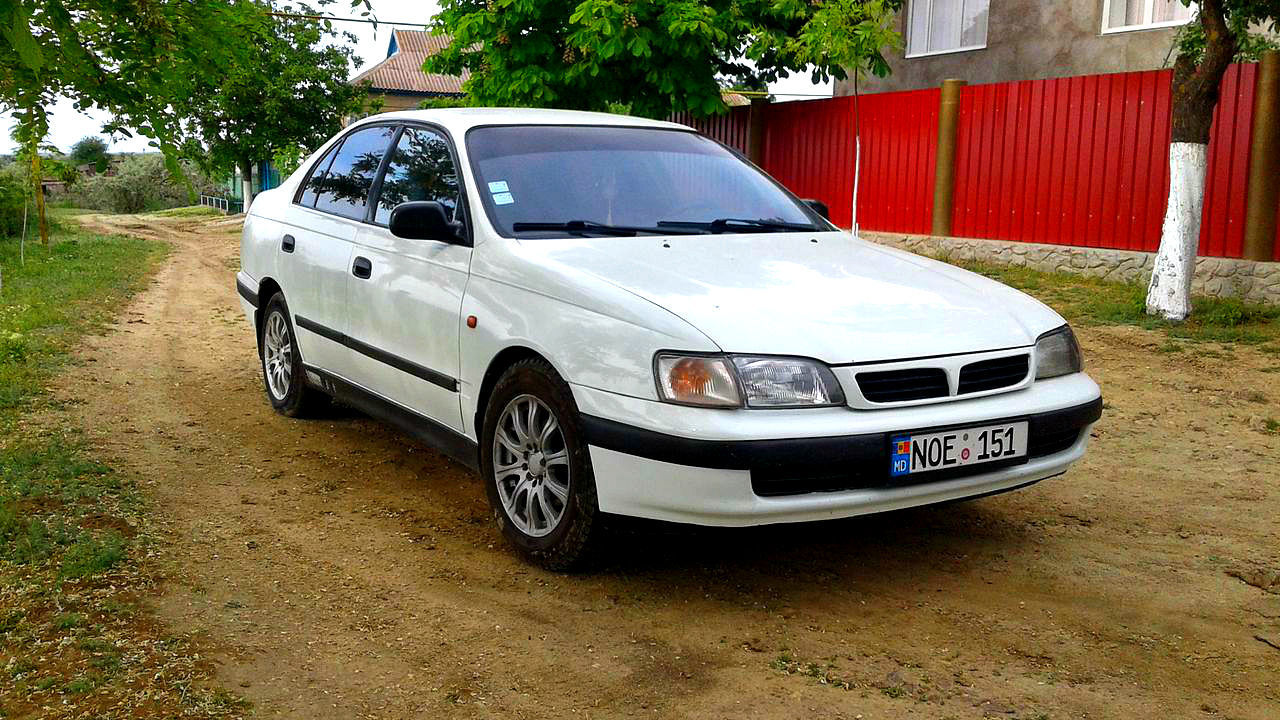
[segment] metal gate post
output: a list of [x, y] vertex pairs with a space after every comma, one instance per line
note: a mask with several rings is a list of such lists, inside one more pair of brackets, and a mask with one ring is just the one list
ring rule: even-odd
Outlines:
[[1272, 51], [1262, 55], [1257, 76], [1247, 194], [1243, 249], [1243, 257], [1250, 260], [1269, 261], [1275, 256], [1277, 239], [1277, 214], [1280, 207], [1280, 52]]
[[936, 236], [947, 236], [951, 234], [954, 196], [955, 167], [958, 115], [962, 89], [968, 82], [958, 79], [945, 79], [941, 85], [934, 195], [932, 219], [932, 234]]

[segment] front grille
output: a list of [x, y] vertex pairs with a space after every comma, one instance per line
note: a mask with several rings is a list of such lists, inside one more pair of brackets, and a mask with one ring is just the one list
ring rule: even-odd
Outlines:
[[857, 383], [864, 398], [869, 401], [879, 403], [900, 402], [949, 396], [949, 390], [946, 372], [940, 368], [913, 368], [900, 370], [860, 373], [856, 377]]
[[981, 361], [968, 364], [961, 368], [958, 385], [958, 394], [976, 393], [1016, 385], [1026, 377], [1029, 369], [1029, 355], [1026, 354]]

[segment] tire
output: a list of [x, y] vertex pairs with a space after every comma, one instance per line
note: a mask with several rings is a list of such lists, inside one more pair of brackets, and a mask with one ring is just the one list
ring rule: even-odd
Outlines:
[[265, 390], [272, 407], [278, 412], [289, 417], [309, 417], [328, 404], [329, 396], [307, 385], [306, 374], [289, 312], [282, 293], [277, 293], [269, 299], [263, 312], [258, 346]]
[[[598, 507], [595, 480], [576, 405], [568, 386], [543, 359], [529, 359], [515, 363], [500, 377], [488, 399], [481, 434], [481, 472], [495, 520], [503, 535], [529, 560], [547, 569], [558, 571], [580, 569], [594, 561], [604, 536], [603, 519]], [[540, 433], [524, 432], [514, 424], [517, 417], [523, 418], [523, 427], [544, 431], [553, 419], [554, 429]], [[528, 420], [531, 406], [534, 411], [532, 423]]]

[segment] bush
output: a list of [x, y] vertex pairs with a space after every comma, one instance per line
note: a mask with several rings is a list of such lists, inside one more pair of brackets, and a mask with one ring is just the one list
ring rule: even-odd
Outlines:
[[22, 232], [24, 209], [28, 195], [25, 191], [20, 174], [14, 170], [14, 165], [0, 170], [0, 237], [18, 236]]
[[[123, 213], [139, 213], [191, 205], [186, 184], [173, 179], [165, 166], [163, 157], [158, 154], [146, 154], [129, 157], [116, 166], [114, 175], [99, 175], [84, 179], [77, 184], [70, 196], [75, 206], [108, 212]], [[212, 185], [195, 167], [183, 165], [187, 176], [195, 185], [198, 192]]]

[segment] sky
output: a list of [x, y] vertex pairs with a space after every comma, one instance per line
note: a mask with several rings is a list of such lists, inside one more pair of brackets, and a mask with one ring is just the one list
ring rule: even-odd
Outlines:
[[[365, 23], [336, 23], [340, 29], [348, 31], [356, 36], [356, 55], [363, 60], [364, 68], [385, 58], [393, 22], [424, 23], [439, 10], [439, 2], [418, 0], [372, 0], [373, 9], [380, 22], [377, 28]], [[70, 100], [63, 98], [55, 104], [51, 113], [50, 135], [47, 141], [66, 153], [77, 140], [89, 135], [104, 136], [100, 130], [109, 115], [96, 111], [81, 113], [75, 109]], [[769, 89], [779, 93], [831, 95], [832, 87], [830, 83], [821, 86], [812, 84], [807, 74], [799, 74], [771, 85]], [[149, 150], [146, 139], [136, 136], [132, 138], [108, 138], [111, 152], [141, 152]], [[10, 137], [14, 121], [9, 113], [0, 113], [0, 154], [13, 153], [14, 145]], [[342, 17], [359, 17], [359, 10], [350, 10], [346, 1], [339, 0], [326, 8], [327, 13]], [[801, 97], [779, 97], [781, 101]]]

